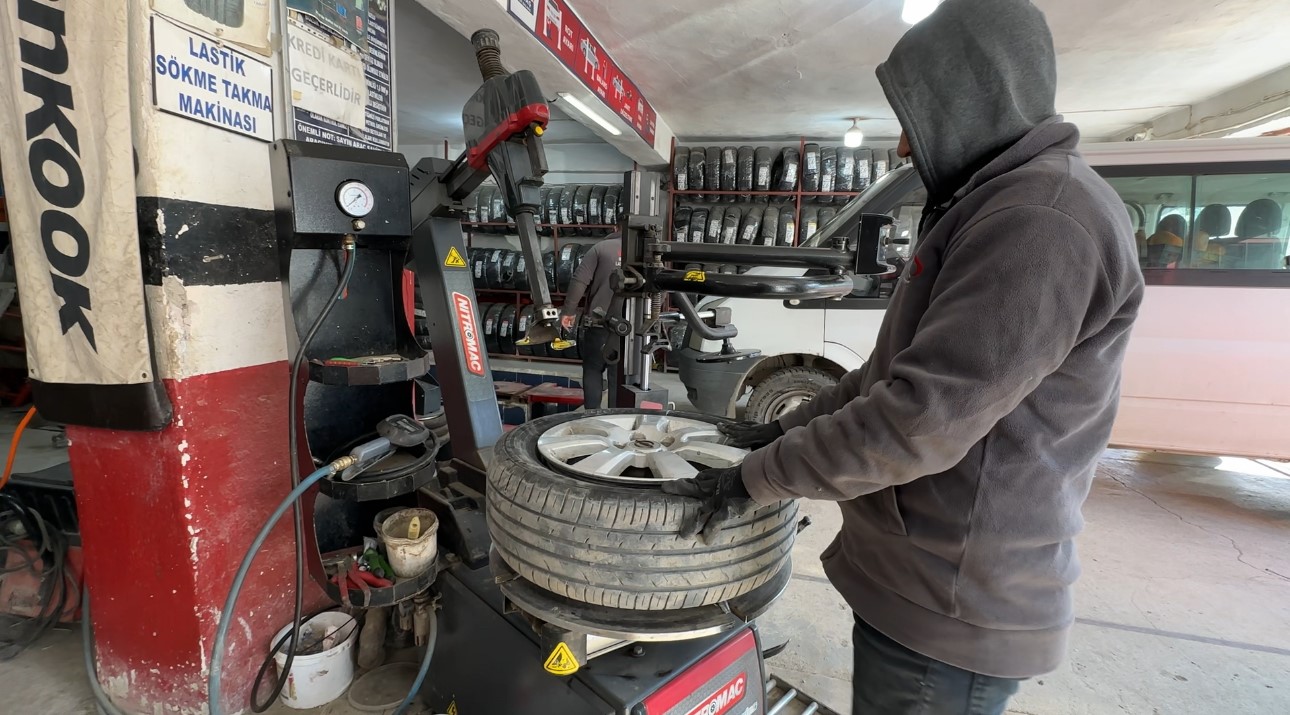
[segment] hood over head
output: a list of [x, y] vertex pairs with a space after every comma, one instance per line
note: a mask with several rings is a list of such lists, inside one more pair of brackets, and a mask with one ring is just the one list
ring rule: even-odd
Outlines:
[[914, 26], [900, 39], [887, 61], [877, 67], [877, 76], [909, 141], [915, 165], [929, 191], [930, 203], [939, 204], [950, 198], [978, 169], [1040, 124], [1055, 115], [1056, 61], [1051, 33], [1042, 12], [1027, 0], [945, 0], [931, 16]]

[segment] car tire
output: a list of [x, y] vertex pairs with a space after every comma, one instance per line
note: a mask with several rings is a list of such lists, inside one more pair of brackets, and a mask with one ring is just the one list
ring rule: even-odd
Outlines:
[[691, 152], [688, 148], [678, 148], [675, 153], [673, 165], [672, 182], [672, 187], [674, 191], [689, 191], [689, 164]]
[[726, 211], [726, 207], [720, 205], [716, 205], [711, 208], [707, 219], [706, 230], [703, 240], [706, 243], [720, 243], [723, 229], [723, 224]]
[[[729, 146], [721, 149], [721, 191], [726, 192], [733, 192], [737, 190], [738, 180], [738, 159], [739, 151], [737, 147]], [[732, 203], [736, 200], [736, 195], [732, 193], [726, 193], [720, 199], [725, 202]]]
[[754, 244], [759, 236], [760, 232], [762, 217], [765, 211], [763, 207], [755, 205], [747, 208], [742, 220], [738, 235], [736, 239], [736, 243], [742, 245], [750, 245]]
[[821, 180], [820, 151], [819, 144], [809, 143], [804, 146], [802, 157], [802, 191], [807, 192], [819, 192]]
[[745, 414], [746, 420], [762, 423], [776, 420], [802, 404], [811, 400], [823, 390], [838, 384], [838, 379], [818, 369], [802, 367], [792, 367], [779, 370], [760, 382], [753, 390], [749, 398]]
[[732, 206], [727, 208], [723, 219], [720, 240], [721, 244], [734, 244], [739, 237], [740, 231], [741, 221], [743, 217], [741, 207], [737, 206]]
[[800, 164], [800, 153], [798, 149], [790, 147], [783, 150], [774, 164], [772, 182], [773, 190], [779, 192], [789, 192], [796, 191], [798, 183]]
[[486, 346], [490, 354], [497, 354], [500, 352], [498, 339], [499, 338], [498, 325], [501, 312], [506, 306], [505, 304], [497, 303], [489, 306], [483, 313], [483, 319], [484, 333]]
[[776, 245], [780, 212], [779, 207], [772, 205], [765, 207], [761, 220], [760, 237], [757, 243], [764, 246], [772, 246]]
[[680, 206], [674, 210], [672, 221], [672, 240], [675, 242], [688, 242], [689, 224], [692, 210], [690, 207]]
[[797, 224], [797, 218], [794, 206], [790, 205], [780, 209], [776, 245], [783, 247], [792, 247], [796, 238]]
[[[706, 166], [706, 153], [704, 149], [700, 148], [695, 148], [690, 150], [689, 167], [689, 191], [701, 191], [705, 188]], [[703, 201], [702, 195], [696, 195], [696, 200]]]
[[[530, 421], [506, 434], [497, 444], [487, 476], [487, 520], [494, 547], [500, 556], [521, 578], [547, 591], [583, 603], [640, 611], [662, 611], [710, 606], [750, 593], [789, 567], [796, 528], [797, 502], [785, 501], [762, 507], [729, 523], [718, 532], [712, 544], [679, 535], [701, 504], [697, 499], [669, 495], [654, 486], [625, 486], [596, 482], [549, 468], [539, 455], [538, 439], [549, 429], [569, 421], [591, 417], [642, 414], [636, 410], [599, 410], [561, 414]], [[662, 413], [712, 423], [727, 423], [723, 418], [687, 413]]]
[[[737, 164], [736, 187], [738, 191], [751, 192], [754, 183], [755, 173], [755, 149], [750, 146], [742, 146], [737, 149]], [[751, 201], [751, 196], [748, 192], [738, 196], [739, 201], [746, 202]]]
[[611, 232], [615, 231], [620, 222], [620, 218], [622, 186], [614, 185], [608, 188], [603, 206], [604, 215], [602, 219], [604, 224], [615, 227], [609, 231]]
[[[705, 188], [710, 191], [721, 191], [721, 159], [722, 152], [720, 147], [706, 147], [705, 152]], [[717, 194], [707, 196], [709, 201], [716, 202], [721, 200], [721, 196]]]
[[[832, 193], [836, 191], [837, 175], [837, 158], [838, 150], [833, 147], [825, 147], [820, 150], [820, 191], [826, 193]], [[819, 198], [821, 203], [828, 204], [834, 201], [834, 196], [824, 196]]]
[[754, 166], [753, 191], [760, 192], [766, 192], [771, 190], [772, 172], [774, 161], [774, 151], [768, 147], [757, 147], [754, 151]]
[[516, 341], [515, 328], [517, 321], [518, 307], [512, 303], [504, 306], [498, 317], [498, 346], [502, 355], [509, 356], [516, 354]]
[[691, 212], [689, 228], [689, 242], [696, 243], [700, 243], [704, 242], [709, 218], [709, 210], [705, 207], [695, 207]]

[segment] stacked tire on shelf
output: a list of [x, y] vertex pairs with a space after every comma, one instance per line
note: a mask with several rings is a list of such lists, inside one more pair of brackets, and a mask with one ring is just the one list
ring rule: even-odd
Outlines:
[[887, 151], [826, 146], [808, 142], [801, 147], [776, 148], [743, 146], [676, 148], [671, 181], [678, 198], [672, 214], [672, 239], [677, 241], [784, 246], [799, 245], [810, 239], [849, 199], [886, 173], [890, 158]]
[[[601, 236], [609, 234], [613, 229], [604, 227], [618, 225], [622, 210], [621, 185], [552, 185], [542, 187], [540, 195], [540, 210], [536, 217], [541, 235], [553, 235], [553, 226], [558, 226], [564, 236]], [[501, 189], [492, 185], [485, 185], [464, 201], [469, 223], [478, 224], [473, 230], [477, 233], [514, 234], [512, 219], [507, 214]]]
[[[524, 346], [518, 344], [536, 318], [536, 308], [523, 300], [526, 296], [501, 302], [487, 302], [489, 292], [510, 291], [528, 294], [530, 267], [521, 251], [505, 248], [469, 248], [467, 259], [477, 292], [484, 294], [480, 319], [488, 352], [494, 355], [581, 360], [580, 347], [586, 327], [580, 315], [570, 338], [575, 339], [575, 346], [566, 350], [553, 350], [550, 345]], [[558, 236], [557, 250], [544, 252], [542, 268], [551, 291], [557, 294], [567, 293], [574, 271], [591, 244], [565, 243], [564, 238], [599, 238], [608, 235], [621, 220], [621, 185], [550, 185], [541, 189], [540, 210], [537, 217], [539, 235]], [[494, 186], [484, 186], [465, 201], [472, 233], [514, 235], [514, 230], [499, 189]]]

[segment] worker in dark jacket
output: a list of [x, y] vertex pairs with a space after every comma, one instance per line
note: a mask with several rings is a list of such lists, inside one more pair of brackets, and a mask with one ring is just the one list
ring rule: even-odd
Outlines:
[[583, 377], [584, 407], [588, 410], [600, 409], [604, 390], [604, 374], [607, 364], [604, 352], [609, 333], [594, 315], [598, 309], [608, 313], [614, 295], [610, 279], [620, 265], [622, 242], [620, 234], [612, 234], [598, 242], [583, 256], [570, 281], [570, 286], [562, 311], [561, 325], [568, 331], [575, 326], [577, 309], [585, 294], [587, 298], [586, 319], [592, 321], [583, 333], [580, 348], [583, 364]]
[[1122, 361], [1144, 290], [1133, 232], [1120, 198], [1081, 158], [1078, 130], [1055, 115], [1055, 49], [1043, 14], [1027, 0], [946, 0], [928, 19], [910, 29], [876, 73], [903, 129], [900, 155], [911, 157], [930, 195], [915, 253], [901, 276], [868, 364], [774, 424], [732, 428], [732, 443], [758, 448], [739, 467], [701, 472], [695, 479], [667, 483], [669, 492], [698, 497], [688, 529], [720, 544], [722, 524], [742, 519], [749, 507], [800, 497], [841, 502], [843, 530], [822, 555], [826, 573], [855, 612], [855, 713], [1002, 713], [1021, 680], [1053, 670], [1063, 658], [1072, 617], [1072, 586], [1079, 572], [1073, 540], [1082, 527], [1081, 509], [1116, 413]]

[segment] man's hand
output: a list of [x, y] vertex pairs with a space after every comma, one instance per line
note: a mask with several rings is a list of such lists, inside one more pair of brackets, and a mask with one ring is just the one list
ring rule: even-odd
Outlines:
[[560, 322], [561, 325], [564, 329], [569, 330], [573, 329], [575, 324], [575, 316], [571, 315], [566, 315], [561, 317]]
[[783, 435], [784, 431], [776, 420], [765, 424], [746, 422], [727, 424], [721, 424], [718, 429], [730, 438], [729, 444], [736, 447], [755, 450], [768, 445]]
[[758, 506], [750, 496], [743, 482], [739, 466], [725, 468], [710, 469], [699, 472], [694, 478], [663, 482], [661, 486], [665, 493], [698, 499], [702, 502], [698, 512], [684, 524], [680, 535], [684, 538], [693, 538], [701, 533], [703, 542], [710, 545], [719, 531], [729, 522], [739, 518]]

